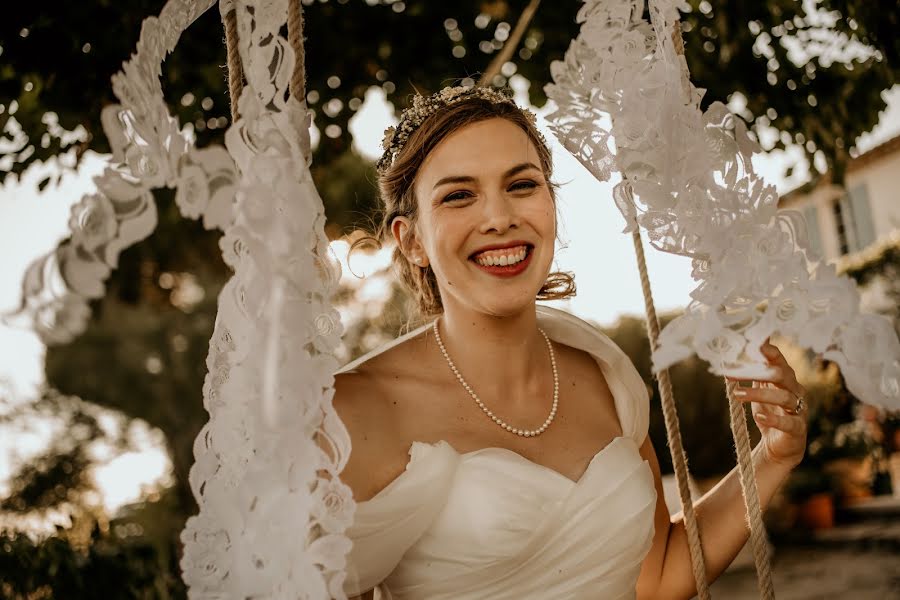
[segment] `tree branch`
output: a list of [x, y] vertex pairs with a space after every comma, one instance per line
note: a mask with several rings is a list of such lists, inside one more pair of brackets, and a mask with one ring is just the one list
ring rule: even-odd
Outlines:
[[500, 52], [496, 55], [480, 78], [478, 83], [479, 87], [488, 84], [500, 71], [503, 65], [510, 60], [514, 51], [518, 46], [540, 3], [540, 0], [531, 0], [521, 14], [515, 27]]

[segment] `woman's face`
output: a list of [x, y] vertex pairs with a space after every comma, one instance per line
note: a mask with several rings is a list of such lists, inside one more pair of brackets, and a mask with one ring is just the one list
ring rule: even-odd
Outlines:
[[465, 126], [444, 139], [426, 158], [413, 185], [420, 215], [414, 227], [414, 238], [407, 248], [407, 257], [423, 259], [420, 265], [430, 265], [435, 273], [445, 309], [454, 305], [496, 316], [515, 314], [533, 304], [536, 295], [544, 283], [552, 262], [556, 229], [555, 208], [550, 189], [541, 169], [538, 152], [524, 130], [506, 119], [494, 118]]

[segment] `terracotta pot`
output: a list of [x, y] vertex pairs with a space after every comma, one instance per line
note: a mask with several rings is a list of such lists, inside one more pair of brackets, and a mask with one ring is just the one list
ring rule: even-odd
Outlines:
[[862, 458], [848, 458], [836, 459], [825, 466], [825, 472], [833, 476], [837, 485], [838, 494], [842, 503], [849, 504], [872, 496], [872, 484], [874, 476], [874, 459], [870, 456]]
[[834, 527], [834, 503], [831, 494], [823, 492], [811, 496], [799, 506], [798, 519], [799, 523], [804, 527], [810, 529], [824, 529]]
[[893, 452], [888, 459], [888, 467], [891, 479], [892, 493], [895, 498], [900, 498], [900, 452]]

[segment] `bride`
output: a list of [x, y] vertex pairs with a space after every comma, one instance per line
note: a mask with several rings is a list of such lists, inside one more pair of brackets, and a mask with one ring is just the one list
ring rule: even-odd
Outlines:
[[[386, 151], [379, 163], [379, 181], [385, 212], [381, 233], [396, 240], [394, 263], [430, 322], [342, 369], [336, 376], [334, 405], [352, 437], [352, 451], [342, 477], [358, 503], [354, 524], [346, 533], [354, 544], [348, 558], [345, 592], [356, 598], [430, 599], [521, 598], [690, 598], [696, 592], [682, 517], [669, 518], [662, 492], [658, 460], [647, 434], [649, 405], [646, 387], [628, 358], [606, 337], [587, 323], [560, 311], [537, 306], [536, 299], [565, 298], [575, 290], [570, 275], [550, 272], [556, 234], [555, 196], [550, 152], [530, 113], [517, 107], [505, 94], [486, 88], [447, 88], [429, 98], [418, 97], [385, 138]], [[803, 456], [806, 434], [801, 385], [777, 348], [767, 343], [761, 348], [778, 375], [766, 383], [738, 389], [743, 401], [750, 402], [763, 438], [753, 453], [762, 506]], [[695, 505], [709, 578], [714, 579], [726, 568], [749, 537], [739, 479], [735, 470]]]

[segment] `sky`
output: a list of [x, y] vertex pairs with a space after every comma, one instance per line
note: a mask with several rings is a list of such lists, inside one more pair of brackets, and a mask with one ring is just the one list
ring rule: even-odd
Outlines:
[[[611, 325], [623, 314], [643, 315], [644, 307], [631, 237], [621, 233], [625, 222], [613, 203], [611, 190], [615, 182], [599, 183], [555, 141], [542, 118], [550, 109], [537, 110], [539, 125], [553, 149], [556, 181], [562, 184], [558, 194], [562, 247], [557, 252], [555, 268], [575, 272], [579, 295], [560, 306], [583, 318]], [[76, 174], [66, 175], [59, 186], [38, 196], [31, 191], [41, 174], [36, 170], [17, 182], [9, 182], [0, 189], [0, 313], [15, 309], [20, 299], [20, 281], [30, 261], [51, 250], [67, 233], [68, 209], [93, 187], [90, 179], [102, 169], [103, 158], [90, 153]], [[42, 380], [43, 346], [32, 333], [0, 325], [0, 391], [5, 385], [16, 395], [26, 397]], [[112, 460], [95, 475], [107, 494], [106, 504], [110, 509], [137, 497], [141, 484], [163, 475], [166, 463], [159, 453], [143, 452], [144, 456], [129, 455]], [[686, 306], [693, 285], [688, 259], [655, 251], [647, 245], [647, 262], [657, 310], [665, 311]], [[384, 129], [396, 121], [380, 87], [372, 87], [366, 95], [365, 102], [349, 125], [359, 152], [371, 158], [379, 156]], [[798, 148], [787, 153], [778, 151], [754, 158], [758, 170], [783, 193], [803, 182], [804, 170], [799, 168], [789, 181], [782, 176], [786, 165], [796, 160], [800, 153]], [[876, 129], [858, 140], [859, 150], [866, 150], [900, 133], [900, 84], [884, 94], [889, 104]], [[0, 441], [0, 482], [10, 469], [7, 454], [11, 449], [25, 456], [38, 441], [22, 436], [11, 447]], [[510, 79], [520, 104], [526, 104], [527, 81], [518, 76]]]

